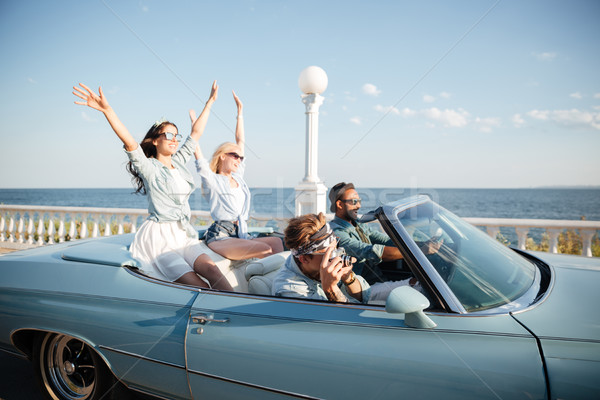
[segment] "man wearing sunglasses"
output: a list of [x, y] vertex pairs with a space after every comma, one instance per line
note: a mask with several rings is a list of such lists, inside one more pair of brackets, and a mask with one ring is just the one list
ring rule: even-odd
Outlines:
[[354, 272], [364, 277], [368, 283], [374, 284], [385, 280], [379, 265], [382, 261], [395, 261], [403, 258], [401, 253], [386, 234], [370, 228], [367, 224], [357, 223], [358, 213], [361, 207], [361, 200], [353, 184], [341, 182], [331, 188], [329, 194], [331, 205], [330, 210], [335, 213], [335, 217], [329, 224], [339, 239], [339, 247], [343, 247], [349, 255], [355, 257], [357, 261], [353, 268]]

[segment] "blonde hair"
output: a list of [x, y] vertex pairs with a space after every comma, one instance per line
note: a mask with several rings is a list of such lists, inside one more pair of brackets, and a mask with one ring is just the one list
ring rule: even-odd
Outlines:
[[290, 219], [288, 225], [284, 231], [284, 241], [286, 246], [290, 249], [296, 249], [301, 247], [310, 243], [310, 237], [320, 230], [326, 223], [326, 216], [322, 213], [317, 214], [308, 214]]
[[241, 150], [237, 144], [230, 142], [225, 142], [218, 147], [213, 154], [213, 155], [209, 164], [211, 170], [216, 173], [220, 173], [221, 161], [221, 155], [233, 152], [237, 152], [239, 154]]

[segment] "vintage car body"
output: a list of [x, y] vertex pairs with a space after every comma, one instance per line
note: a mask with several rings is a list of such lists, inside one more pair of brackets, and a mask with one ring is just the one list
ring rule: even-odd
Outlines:
[[[269, 276], [281, 265], [287, 254], [276, 255], [265, 261], [233, 264], [221, 258], [218, 263], [237, 291], [233, 293], [205, 290], [156, 280], [136, 272], [137, 263], [127, 250], [133, 236], [126, 235], [64, 243], [0, 256], [0, 349], [32, 360], [41, 389], [56, 399], [99, 398], [110, 389], [117, 399], [132, 391], [170, 399], [211, 398], [396, 398], [461, 399], [470, 398], [579, 399], [596, 397], [600, 391], [600, 320], [598, 316], [600, 268], [599, 260], [573, 256], [518, 253], [460, 225], [459, 219], [421, 195], [385, 206], [373, 213], [404, 254], [404, 268], [420, 280], [428, 298], [407, 287], [394, 290], [385, 306], [342, 304], [273, 297], [268, 294]], [[481, 300], [483, 295], [498, 300], [496, 289], [483, 279], [486, 261], [495, 266], [505, 263], [513, 281], [522, 280], [524, 294], [493, 307]], [[447, 252], [433, 258], [420, 251], [420, 235], [437, 234], [441, 228]], [[477, 302], [472, 292], [483, 292]], [[518, 302], [523, 298], [531, 298], [525, 305]], [[483, 274], [472, 272], [481, 266]]]

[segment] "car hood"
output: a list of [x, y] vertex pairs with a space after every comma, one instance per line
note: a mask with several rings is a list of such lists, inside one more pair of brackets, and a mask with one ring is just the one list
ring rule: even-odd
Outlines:
[[545, 297], [532, 307], [521, 312], [514, 313], [514, 317], [522, 323], [537, 336], [542, 339], [563, 339], [600, 342], [600, 322], [598, 318], [598, 307], [600, 300], [600, 259], [577, 256], [569, 256], [544, 253], [536, 253], [535, 255], [552, 266], [553, 280]]

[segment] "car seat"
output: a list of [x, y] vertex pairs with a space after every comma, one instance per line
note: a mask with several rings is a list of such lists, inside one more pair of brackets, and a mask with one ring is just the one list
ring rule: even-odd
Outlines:
[[285, 261], [290, 255], [289, 250], [260, 259], [254, 260], [248, 263], [245, 270], [245, 274], [248, 284], [248, 292], [254, 294], [271, 295], [271, 291], [273, 280], [279, 269], [284, 265]]

